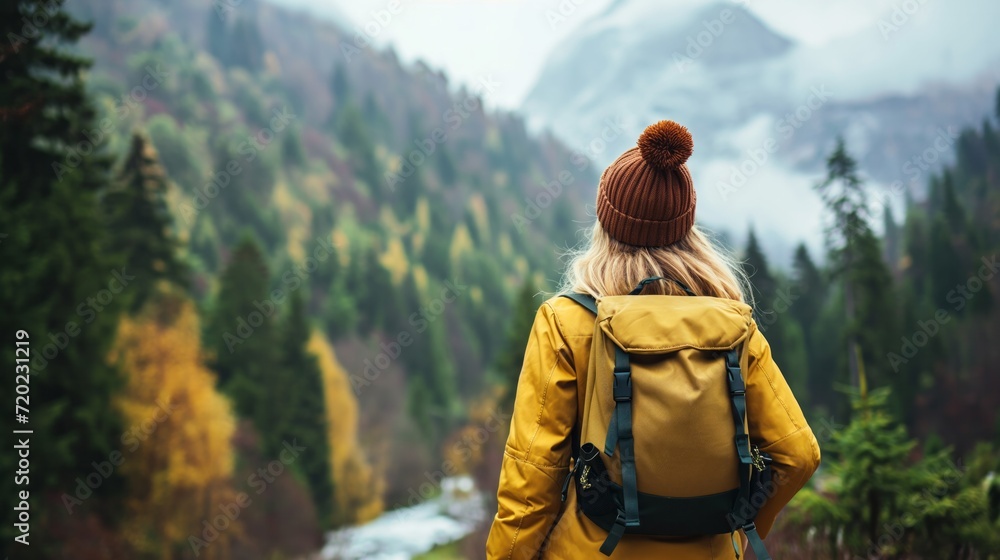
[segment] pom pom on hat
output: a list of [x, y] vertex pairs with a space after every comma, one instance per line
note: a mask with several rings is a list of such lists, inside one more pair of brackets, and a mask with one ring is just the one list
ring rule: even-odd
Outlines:
[[642, 158], [652, 167], [664, 172], [677, 169], [686, 162], [693, 152], [693, 139], [687, 128], [673, 121], [667, 120], [662, 120], [647, 127], [638, 139], [638, 145]]

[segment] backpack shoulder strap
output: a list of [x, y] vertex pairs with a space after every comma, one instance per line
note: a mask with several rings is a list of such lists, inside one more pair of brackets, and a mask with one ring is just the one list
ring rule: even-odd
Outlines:
[[[741, 372], [739, 353], [743, 346], [741, 345], [726, 352], [726, 366], [735, 430], [735, 444], [739, 461], [738, 470], [740, 481], [737, 499], [729, 516], [734, 524], [732, 529], [742, 528], [758, 560], [772, 560], [757, 530], [754, 518], [742, 518], [741, 504], [751, 504], [751, 471], [753, 464], [750, 448], [750, 442], [745, 425], [747, 412], [746, 407], [746, 385]], [[756, 518], [756, 512], [752, 515]]]
[[[628, 528], [638, 527], [640, 522], [633, 436], [632, 431], [632, 396], [631, 367], [628, 353], [620, 348], [615, 348], [614, 388], [615, 407], [608, 430], [605, 445], [605, 453], [610, 456], [618, 446], [621, 464], [623, 483], [623, 507], [619, 510], [617, 518], [600, 550], [609, 557]], [[580, 293], [568, 293], [562, 295], [576, 302], [596, 315], [598, 306], [594, 297]], [[574, 452], [578, 454], [578, 444], [574, 441]]]
[[[572, 300], [588, 310], [596, 316], [597, 314], [597, 303], [595, 298], [588, 294], [572, 292], [560, 295]], [[572, 452], [575, 466], [579, 466], [580, 454], [579, 427], [577, 426], [572, 431], [571, 440]], [[571, 471], [565, 480], [562, 493], [564, 502], [569, 483], [575, 471]]]
[[589, 310], [592, 314], [597, 315], [597, 303], [594, 297], [588, 294], [574, 292], [561, 294], [561, 296], [572, 300]]

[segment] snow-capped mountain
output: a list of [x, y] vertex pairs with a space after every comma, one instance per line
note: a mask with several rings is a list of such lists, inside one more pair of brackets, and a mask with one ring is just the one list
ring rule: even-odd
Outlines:
[[[821, 234], [819, 201], [812, 189], [836, 136], [842, 135], [872, 181], [886, 191], [885, 203], [896, 207], [902, 203], [901, 185], [919, 194], [929, 174], [950, 156], [955, 133], [964, 126], [978, 124], [991, 110], [1000, 75], [1000, 43], [993, 24], [1000, 19], [1000, 4], [994, 0], [963, 0], [945, 3], [928, 0], [901, 0], [869, 27], [816, 46], [800, 45], [772, 30], [743, 6], [753, 1], [713, 2], [693, 0], [617, 0], [602, 13], [582, 24], [552, 54], [522, 107], [534, 128], [548, 128], [603, 166], [633, 144], [645, 125], [667, 117], [690, 127], [696, 143], [691, 165], [699, 192], [699, 220], [740, 236], [752, 222], [774, 254], [790, 255], [790, 245], [804, 238], [817, 247]], [[606, 134], [608, 119], [619, 123], [620, 134]]]

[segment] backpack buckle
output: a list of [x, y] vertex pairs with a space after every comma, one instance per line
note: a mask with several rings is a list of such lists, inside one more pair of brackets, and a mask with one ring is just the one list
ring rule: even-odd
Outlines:
[[751, 444], [748, 434], [742, 433], [735, 436], [735, 442], [738, 454], [741, 464], [751, 465], [753, 461], [750, 448]]
[[631, 382], [631, 371], [620, 372], [615, 370], [614, 375], [613, 395], [615, 402], [626, 402], [631, 400], [632, 393]]

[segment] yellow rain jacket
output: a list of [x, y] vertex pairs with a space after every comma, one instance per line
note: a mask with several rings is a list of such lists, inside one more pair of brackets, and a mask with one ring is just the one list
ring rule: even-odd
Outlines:
[[[561, 488], [571, 464], [573, 431], [581, 425], [584, 406], [582, 389], [586, 381], [595, 316], [568, 298], [556, 297], [545, 302], [538, 311], [528, 341], [503, 460], [498, 495], [499, 506], [487, 542], [487, 559], [546, 559], [569, 560], [605, 557], [598, 551], [608, 534], [578, 510], [575, 485], [571, 483], [565, 504], [560, 500]], [[745, 373], [748, 426], [750, 439], [773, 458], [774, 492], [758, 514], [755, 523], [762, 538], [767, 536], [779, 512], [812, 475], [820, 462], [820, 448], [781, 372], [773, 360], [765, 337], [752, 325], [748, 341], [749, 365]], [[670, 559], [675, 560], [736, 559], [733, 536], [724, 534], [688, 539], [671, 539], [625, 535], [610, 558], [614, 559]], [[747, 543], [741, 535], [740, 558]]]

